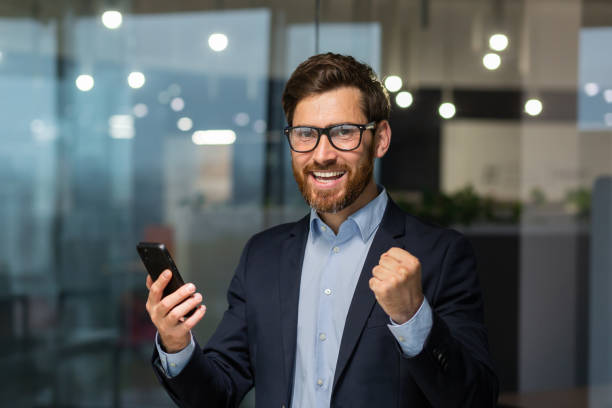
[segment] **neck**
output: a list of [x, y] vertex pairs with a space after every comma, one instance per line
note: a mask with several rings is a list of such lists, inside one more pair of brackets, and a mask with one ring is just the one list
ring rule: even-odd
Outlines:
[[351, 215], [366, 205], [371, 201], [376, 198], [378, 194], [377, 187], [373, 179], [371, 179], [364, 190], [360, 195], [353, 203], [342, 210], [335, 213], [318, 213], [321, 219], [337, 234], [341, 224]]

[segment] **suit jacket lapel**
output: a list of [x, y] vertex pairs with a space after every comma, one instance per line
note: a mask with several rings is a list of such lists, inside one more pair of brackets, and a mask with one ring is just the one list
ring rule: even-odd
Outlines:
[[383, 218], [371, 245], [359, 278], [349, 309], [342, 336], [334, 379], [332, 395], [338, 383], [357, 344], [375, 302], [375, 298], [369, 287], [369, 280], [372, 275], [372, 270], [378, 263], [380, 256], [393, 246], [399, 246], [397, 238], [404, 235], [405, 225], [405, 216], [390, 198], [389, 199]]
[[293, 379], [293, 373], [295, 360], [299, 294], [300, 290], [300, 283], [303, 260], [309, 229], [309, 217], [308, 215], [295, 224], [286, 240], [283, 242], [280, 254], [279, 286], [282, 344], [283, 342], [284, 376], [288, 393], [287, 398], [291, 398]]

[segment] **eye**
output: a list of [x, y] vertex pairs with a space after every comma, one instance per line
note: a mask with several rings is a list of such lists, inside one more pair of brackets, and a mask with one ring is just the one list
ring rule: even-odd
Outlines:
[[307, 127], [297, 127], [299, 128], [294, 128], [292, 131], [292, 135], [295, 137], [303, 139], [316, 138], [316, 132], [314, 129]]
[[349, 138], [353, 137], [359, 134], [359, 128], [353, 125], [341, 125], [335, 127], [330, 130], [330, 134], [332, 137]]

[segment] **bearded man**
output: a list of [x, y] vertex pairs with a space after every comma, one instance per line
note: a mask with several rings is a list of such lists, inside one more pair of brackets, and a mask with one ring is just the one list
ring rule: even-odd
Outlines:
[[[158, 330], [152, 364], [159, 379], [177, 405], [188, 407], [236, 407], [253, 386], [257, 407], [487, 407], [496, 405], [498, 385], [490, 360], [474, 256], [467, 239], [457, 232], [428, 225], [401, 211], [373, 178], [374, 159], [384, 157], [391, 143], [389, 96], [371, 68], [351, 57], [328, 53], [311, 57], [298, 66], [287, 83], [282, 99], [288, 126], [284, 131], [291, 149], [293, 176], [312, 211], [298, 222], [276, 226], [252, 237], [246, 244], [228, 291], [228, 308], [213, 336], [202, 349], [191, 335], [191, 330], [203, 317], [206, 310], [194, 285], [189, 283], [162, 299], [162, 293], [172, 274], [168, 270], [154, 282], [147, 278], [148, 296], [147, 309]], [[192, 308], [198, 308], [189, 318], [182, 318]]]

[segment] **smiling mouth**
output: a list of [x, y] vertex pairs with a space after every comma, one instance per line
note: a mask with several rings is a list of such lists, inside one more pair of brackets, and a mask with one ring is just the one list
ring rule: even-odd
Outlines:
[[311, 172], [311, 174], [315, 179], [317, 181], [321, 183], [330, 183], [341, 178], [346, 172], [347, 171], [315, 171]]

